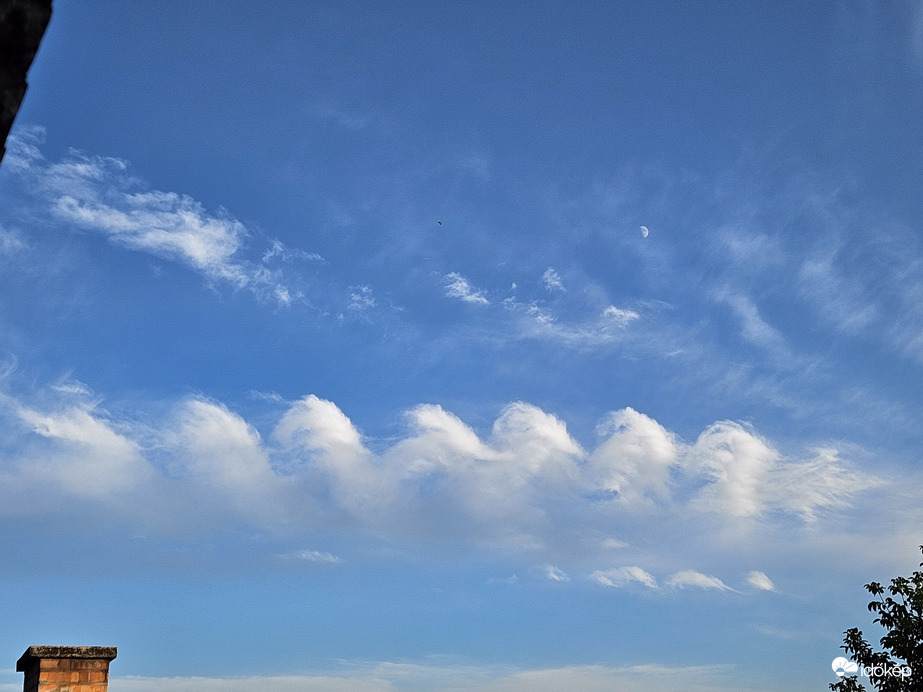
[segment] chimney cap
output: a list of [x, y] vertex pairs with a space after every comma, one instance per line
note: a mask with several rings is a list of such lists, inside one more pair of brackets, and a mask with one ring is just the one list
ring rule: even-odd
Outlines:
[[111, 646], [47, 646], [40, 645], [29, 647], [17, 662], [16, 667], [17, 672], [25, 672], [28, 665], [34, 661], [42, 659], [93, 659], [110, 661], [117, 657], [117, 647]]

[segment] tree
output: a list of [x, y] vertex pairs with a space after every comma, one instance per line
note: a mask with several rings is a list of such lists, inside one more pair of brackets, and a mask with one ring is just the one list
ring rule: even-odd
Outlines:
[[[868, 610], [876, 615], [874, 622], [886, 629], [886, 634], [879, 640], [883, 651], [874, 651], [858, 628], [848, 629], [844, 634], [844, 643], [842, 648], [852, 660], [868, 673], [869, 680], [878, 692], [923, 692], [923, 571], [917, 570], [909, 577], [894, 577], [887, 589], [875, 581], [865, 585], [866, 590], [875, 597], [868, 605]], [[858, 682], [858, 676], [850, 676], [828, 686], [834, 692], [864, 692], [865, 688]]]

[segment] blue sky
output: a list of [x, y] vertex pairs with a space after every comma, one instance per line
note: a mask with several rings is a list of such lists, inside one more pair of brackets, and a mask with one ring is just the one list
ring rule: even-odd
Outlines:
[[22, 689], [12, 664], [29, 644], [117, 644], [112, 690], [529, 691], [826, 689], [844, 628], [859, 625], [874, 635], [861, 585], [913, 569], [921, 540], [920, 379], [923, 362], [923, 151], [923, 6], [919, 3], [400, 3], [81, 3], [57, 0], [0, 172], [0, 617], [0, 691]]

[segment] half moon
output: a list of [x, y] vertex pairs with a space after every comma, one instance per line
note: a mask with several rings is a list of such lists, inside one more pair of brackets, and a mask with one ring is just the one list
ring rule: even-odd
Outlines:
[[649, 234], [649, 228], [643, 225], [640, 228], [642, 236], [642, 238], [647, 238]]

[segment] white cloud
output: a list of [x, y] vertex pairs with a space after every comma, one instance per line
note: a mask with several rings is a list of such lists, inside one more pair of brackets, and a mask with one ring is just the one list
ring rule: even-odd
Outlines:
[[542, 282], [547, 291], [552, 292], [566, 292], [566, 290], [560, 276], [552, 267], [548, 267], [542, 277]]
[[343, 562], [342, 558], [327, 552], [312, 550], [301, 550], [284, 556], [286, 557], [312, 563], [321, 564], [339, 564]]
[[394, 692], [396, 688], [389, 681], [376, 677], [315, 675], [317, 676], [245, 676], [234, 678], [178, 677], [111, 677], [112, 687], [127, 692], [251, 692], [255, 690], [273, 690], [279, 692], [378, 692]]
[[815, 521], [820, 510], [847, 506], [850, 496], [856, 492], [880, 486], [882, 481], [870, 475], [850, 468], [842, 462], [837, 449], [815, 449], [815, 457], [804, 461], [789, 461], [778, 465], [771, 471], [767, 501], [777, 508], [800, 516], [806, 521]]
[[742, 683], [734, 667], [729, 665], [675, 666], [648, 664], [629, 666], [611, 666], [593, 665], [538, 669], [515, 669], [510, 667], [451, 664], [374, 663], [349, 665], [346, 670], [320, 671], [310, 675], [224, 678], [189, 677], [156, 678], [152, 677], [112, 676], [112, 685], [125, 692], [247, 692], [272, 689], [281, 692], [393, 692], [414, 690], [418, 692], [559, 692], [566, 689], [575, 692], [649, 692], [756, 692]]
[[597, 570], [592, 573], [589, 578], [598, 584], [608, 587], [623, 587], [633, 582], [637, 582], [650, 589], [657, 589], [657, 583], [655, 578], [649, 573], [637, 565], [603, 570]]
[[153, 473], [145, 461], [138, 443], [116, 429], [116, 425], [101, 411], [97, 411], [92, 403], [79, 402], [51, 411], [40, 411], [33, 408], [13, 404], [16, 416], [31, 432], [49, 442], [46, 453], [24, 459], [6, 475], [8, 491], [29, 481], [53, 485], [62, 493], [89, 500], [108, 502], [122, 498], [143, 484], [153, 480]]
[[515, 402], [506, 406], [492, 427], [491, 445], [506, 459], [515, 461], [515, 465], [528, 475], [558, 481], [574, 478], [576, 472], [575, 459], [583, 455], [582, 449], [570, 436], [563, 421], [537, 407], [521, 402]]
[[444, 278], [445, 282], [445, 294], [447, 297], [456, 298], [466, 302], [481, 305], [488, 305], [489, 301], [481, 290], [474, 290], [465, 277], [455, 272], [447, 274]]
[[770, 235], [764, 232], [750, 228], [748, 223], [743, 225], [735, 224], [719, 229], [715, 234], [719, 252], [729, 254], [734, 266], [753, 272], [762, 272], [773, 269], [777, 269], [785, 264], [787, 259], [784, 247], [778, 235]]
[[451, 413], [447, 412], [439, 405], [424, 404], [415, 407], [406, 413], [406, 417], [414, 432], [408, 439], [397, 445], [393, 451], [393, 459], [401, 458], [400, 464], [412, 472], [425, 472], [436, 469], [461, 469], [470, 464], [480, 461], [491, 461], [499, 459], [497, 453], [478, 438], [477, 434]]
[[795, 360], [781, 333], [766, 322], [760, 315], [757, 307], [750, 298], [740, 295], [731, 295], [726, 292], [718, 295], [719, 300], [729, 305], [741, 323], [741, 335], [744, 340], [764, 349], [784, 363], [790, 364]]
[[571, 578], [567, 573], [553, 565], [547, 564], [542, 566], [541, 571], [548, 580], [559, 582], [570, 582]]
[[369, 286], [364, 285], [362, 286], [352, 287], [347, 311], [359, 315], [364, 315], [377, 305], [372, 290]]
[[310, 395], [294, 403], [284, 415], [273, 431], [273, 438], [296, 460], [290, 471], [294, 473], [316, 470], [322, 475], [311, 475], [328, 489], [335, 504], [366, 520], [377, 519], [381, 510], [394, 502], [396, 489], [393, 485], [393, 480], [375, 466], [373, 456], [364, 446], [359, 432], [335, 404]]
[[607, 538], [602, 541], [601, 546], [606, 549], [619, 549], [624, 548], [629, 546], [627, 542], [612, 538]]
[[97, 198], [78, 198], [68, 195], [59, 196], [53, 202], [52, 213], [60, 219], [85, 229], [103, 233], [115, 244], [185, 263], [212, 279], [222, 279], [242, 288], [255, 279], [255, 274], [232, 259], [241, 247], [246, 235], [245, 226], [230, 217], [208, 215], [200, 204], [188, 196], [155, 191], [148, 193], [111, 195], [118, 198], [105, 202]]
[[127, 162], [113, 157], [88, 156], [74, 150], [57, 163], [46, 162], [39, 148], [44, 133], [18, 130], [12, 138], [12, 168], [31, 182], [30, 190], [53, 217], [75, 227], [104, 236], [114, 245], [185, 265], [212, 281], [250, 290], [260, 297], [271, 297], [281, 305], [287, 305], [300, 295], [285, 285], [279, 270], [270, 268], [268, 263], [275, 258], [288, 261], [295, 257], [318, 259], [317, 255], [287, 250], [279, 240], [273, 240], [261, 263], [244, 259], [244, 251], [254, 234], [224, 210], [209, 213], [201, 203], [184, 194], [146, 189], [140, 181], [130, 175]]
[[28, 126], [15, 128], [9, 136], [6, 143], [6, 154], [4, 158], [4, 166], [20, 171], [28, 169], [34, 162], [42, 159], [40, 148], [44, 143], [46, 138], [46, 131], [44, 127], [38, 126]]
[[588, 472], [594, 476], [593, 482], [606, 491], [617, 493], [622, 501], [633, 506], [655, 500], [666, 501], [669, 496], [670, 470], [678, 461], [679, 446], [675, 437], [652, 419], [629, 408], [610, 413], [597, 428], [598, 435], [607, 437], [595, 450], [590, 457], [587, 466]]
[[[718, 521], [714, 526], [741, 526], [740, 518], [819, 520], [828, 508], [848, 508], [852, 494], [873, 486], [877, 480], [851, 471], [834, 450], [818, 450], [806, 461], [788, 460], [749, 428], [731, 422], [714, 423], [690, 447], [651, 418], [628, 408], [608, 414], [599, 428], [604, 439], [588, 453], [573, 439], [563, 420], [530, 404], [515, 401], [504, 408], [484, 436], [438, 405], [422, 404], [406, 412], [408, 429], [394, 441], [369, 447], [352, 421], [332, 402], [310, 395], [289, 404], [265, 439], [247, 419], [218, 402], [194, 396], [181, 401], [163, 419], [132, 420], [105, 412], [85, 384], [59, 381], [29, 404], [7, 394], [0, 401], [0, 450], [20, 450], [0, 457], [0, 513], [8, 516], [46, 514], [100, 507], [154, 530], [186, 531], [201, 535], [243, 523], [267, 531], [301, 532], [346, 521], [357, 530], [411, 542], [421, 538], [491, 544], [508, 551], [540, 555], [554, 545], [572, 544], [574, 535], [598, 537], [579, 541], [593, 550], [628, 547], [626, 542], [604, 539], [618, 516], [622, 535], [633, 538], [632, 521]], [[657, 581], [637, 566], [593, 573], [596, 582], [616, 586], [635, 581], [653, 587]], [[45, 503], [31, 502], [40, 487]]]
[[743, 517], [759, 515], [764, 509], [766, 498], [764, 493], [771, 468], [778, 463], [781, 455], [764, 440], [739, 424], [726, 421], [710, 425], [699, 437], [686, 456], [686, 467], [705, 477], [708, 483], [697, 499], [695, 504], [702, 509], [722, 512], [734, 516]]
[[706, 478], [707, 484], [693, 501], [693, 506], [701, 510], [718, 512], [738, 517], [756, 517], [772, 511], [796, 514], [806, 521], [814, 521], [821, 510], [846, 506], [851, 495], [860, 490], [873, 487], [880, 482], [875, 478], [848, 468], [834, 449], [816, 450], [814, 459], [799, 461], [786, 459], [765, 440], [741, 424], [725, 421], [710, 425], [688, 451], [683, 462], [686, 472]]
[[747, 576], [747, 583], [757, 589], [767, 591], [775, 591], [775, 585], [766, 574], [760, 571], [750, 571]]
[[251, 426], [240, 416], [218, 403], [193, 397], [182, 404], [175, 413], [176, 427], [166, 430], [165, 440], [172, 452], [173, 463], [169, 470], [171, 476], [185, 483], [191, 483], [200, 489], [198, 496], [227, 505], [259, 525], [285, 522], [290, 518], [293, 498], [289, 497], [288, 480], [274, 472], [270, 464], [269, 455], [257, 430]]
[[13, 230], [6, 229], [0, 224], [0, 257], [14, 254], [26, 248], [27, 245], [21, 234]]
[[674, 588], [683, 588], [690, 587], [706, 589], [714, 589], [722, 591], [732, 590], [717, 577], [707, 575], [694, 570], [682, 570], [673, 574], [667, 582], [667, 585]]
[[603, 311], [602, 316], [604, 320], [609, 320], [617, 326], [622, 327], [626, 326], [633, 321], [639, 319], [640, 315], [636, 312], [632, 310], [619, 308], [610, 305]]
[[837, 250], [836, 243], [831, 247], [829, 243], [804, 261], [799, 272], [799, 285], [802, 295], [817, 307], [817, 312], [825, 322], [832, 323], [839, 330], [850, 335], [856, 335], [864, 331], [880, 319], [880, 307], [868, 297], [878, 292], [870, 292], [859, 282], [840, 271], [835, 262]]
[[537, 530], [546, 515], [542, 506], [573, 486], [579, 471], [576, 460], [583, 452], [569, 435], [563, 422], [533, 406], [518, 402], [506, 406], [494, 424], [486, 442], [455, 416], [434, 405], [421, 405], [407, 412], [412, 434], [382, 454], [380, 471], [405, 488], [404, 502], [418, 498], [420, 511], [425, 511], [434, 525], [447, 523], [446, 511], [452, 508], [458, 513], [452, 531], [457, 530], [459, 520], [464, 521], [469, 535], [486, 534], [512, 545], [527, 546], [533, 539], [522, 532]]
[[572, 348], [593, 348], [617, 342], [625, 337], [626, 327], [641, 316], [633, 310], [619, 308], [609, 305], [594, 318], [578, 322], [561, 322], [550, 309], [536, 302], [524, 303], [512, 296], [503, 300], [503, 308], [521, 317], [518, 324], [520, 337], [555, 341]]

